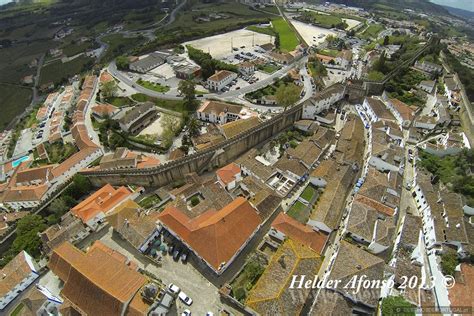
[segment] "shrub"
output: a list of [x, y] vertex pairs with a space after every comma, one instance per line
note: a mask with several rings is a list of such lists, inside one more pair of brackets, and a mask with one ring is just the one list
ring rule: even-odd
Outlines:
[[195, 206], [199, 204], [200, 202], [199, 198], [197, 196], [193, 196], [190, 201], [192, 206], [194, 207]]
[[246, 296], [246, 292], [244, 288], [240, 287], [233, 291], [234, 296], [238, 301], [242, 301]]

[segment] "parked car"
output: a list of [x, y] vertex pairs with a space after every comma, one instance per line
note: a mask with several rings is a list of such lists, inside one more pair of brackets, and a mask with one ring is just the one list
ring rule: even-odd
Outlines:
[[182, 263], [186, 263], [188, 258], [188, 253], [187, 251], [183, 251], [183, 253], [181, 255], [181, 259]]
[[174, 284], [172, 283], [171, 282], [168, 286], [169, 293], [170, 292], [174, 294], [180, 293], [180, 288]]
[[181, 292], [179, 292], [178, 296], [180, 300], [184, 302], [185, 304], [189, 306], [192, 305], [193, 302], [191, 298], [184, 293], [182, 290]]
[[185, 309], [182, 313], [181, 315], [184, 316], [191, 316], [191, 311], [187, 309]]
[[176, 246], [172, 245], [168, 248], [168, 253], [170, 256], [173, 252], [175, 247]]
[[176, 261], [180, 260], [179, 259], [179, 257], [181, 250], [180, 248], [176, 248], [173, 253], [173, 259]]

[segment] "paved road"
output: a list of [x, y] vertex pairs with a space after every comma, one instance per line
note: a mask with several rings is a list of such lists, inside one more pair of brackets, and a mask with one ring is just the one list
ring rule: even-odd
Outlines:
[[[303, 76], [303, 82], [305, 90], [305, 95], [300, 102], [307, 100], [313, 95], [313, 92], [309, 75], [306, 71], [304, 65], [306, 64], [308, 57], [304, 57], [299, 60], [278, 70], [266, 78], [259, 81], [249, 86], [243, 87], [239, 90], [234, 90], [219, 94], [215, 93], [207, 94], [203, 97], [199, 97], [198, 99], [211, 98], [217, 98], [225, 101], [242, 102], [242, 96], [248, 93], [270, 85], [275, 79], [284, 77], [290, 69], [297, 67], [301, 68], [300, 74]], [[108, 65], [108, 72], [117, 79], [140, 93], [153, 97], [170, 100], [181, 100], [182, 96], [161, 93], [147, 89], [139, 85], [133, 80], [117, 69], [115, 62], [115, 60]], [[250, 106], [256, 109], [264, 111], [270, 109], [281, 109], [281, 107], [276, 107], [248, 104]]]

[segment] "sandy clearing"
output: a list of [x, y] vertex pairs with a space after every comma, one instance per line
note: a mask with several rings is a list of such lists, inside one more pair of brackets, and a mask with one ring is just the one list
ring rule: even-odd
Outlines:
[[360, 21], [351, 19], [347, 19], [343, 18], [342, 20], [348, 24], [348, 28], [347, 26], [346, 30], [349, 30], [357, 26], [362, 23]]
[[[307, 24], [303, 22], [295, 20], [291, 20], [291, 22], [296, 29], [299, 33], [309, 45], [319, 44], [324, 42], [326, 35], [337, 35], [337, 33], [331, 30], [324, 28]], [[324, 37], [318, 37], [323, 33]]]
[[195, 40], [184, 43], [184, 45], [190, 45], [196, 48], [210, 53], [214, 58], [221, 59], [233, 53], [232, 47], [239, 47], [243, 46], [250, 47], [262, 44], [271, 43], [272, 41], [272, 37], [268, 35], [258, 33], [244, 29], [234, 31], [196, 40]]

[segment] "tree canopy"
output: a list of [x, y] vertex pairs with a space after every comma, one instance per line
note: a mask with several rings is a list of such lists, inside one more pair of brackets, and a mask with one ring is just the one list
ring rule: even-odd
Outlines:
[[279, 105], [284, 107], [286, 111], [287, 107], [291, 106], [299, 100], [300, 96], [300, 88], [293, 83], [291, 83], [284, 85], [280, 85], [277, 89], [275, 96]]

